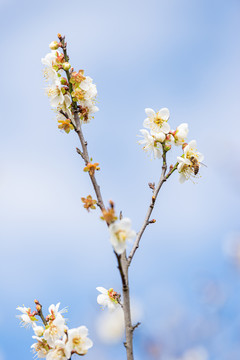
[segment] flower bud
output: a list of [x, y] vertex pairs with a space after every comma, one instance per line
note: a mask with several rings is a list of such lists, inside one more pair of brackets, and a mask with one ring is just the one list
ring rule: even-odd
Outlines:
[[43, 326], [34, 326], [33, 328], [35, 335], [39, 337], [43, 336], [44, 330]]
[[154, 136], [157, 141], [162, 142], [165, 140], [165, 134], [162, 132], [158, 132], [160, 133], [155, 133]]
[[62, 65], [63, 69], [66, 71], [68, 71], [71, 67], [71, 66], [68, 62], [64, 62]]
[[68, 85], [68, 82], [66, 78], [62, 77], [60, 81], [62, 85]]
[[56, 41], [52, 41], [49, 45], [49, 46], [51, 50], [57, 50], [59, 47], [59, 43]]
[[166, 152], [170, 150], [171, 149], [171, 145], [169, 144], [170, 145], [166, 145], [164, 148]]
[[37, 304], [36, 307], [36, 309], [38, 312], [41, 311], [42, 308], [40, 304]]

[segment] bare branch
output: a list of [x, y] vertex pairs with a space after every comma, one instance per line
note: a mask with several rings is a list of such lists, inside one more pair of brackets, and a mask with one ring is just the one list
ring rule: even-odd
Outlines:
[[169, 172], [167, 176], [165, 176], [166, 171], [167, 169], [166, 156], [166, 152], [164, 152], [162, 158], [163, 156], [163, 160], [162, 171], [161, 176], [157, 186], [153, 191], [152, 199], [147, 212], [145, 219], [141, 228], [137, 235], [137, 236], [131, 251], [128, 257], [128, 266], [130, 266], [131, 262], [136, 251], [139, 246], [140, 241], [143, 234], [146, 228], [149, 223], [153, 223], [153, 221], [149, 221], [151, 215], [154, 208], [157, 197], [160, 190], [163, 184], [172, 173], [174, 171], [173, 169]]

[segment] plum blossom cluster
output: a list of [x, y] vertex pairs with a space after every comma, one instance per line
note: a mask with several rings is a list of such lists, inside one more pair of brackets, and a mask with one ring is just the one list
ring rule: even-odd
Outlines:
[[[88, 330], [85, 325], [77, 328], [69, 329], [66, 324], [66, 320], [62, 314], [67, 311], [65, 309], [59, 310], [60, 303], [50, 305], [48, 309], [49, 313], [46, 317], [43, 316], [41, 304], [35, 299], [36, 309], [37, 310], [31, 311], [31, 309], [24, 306], [16, 308], [22, 313], [16, 317], [20, 319], [22, 326], [27, 327], [32, 327], [34, 334], [32, 337], [35, 341], [31, 347], [33, 351], [38, 358], [45, 358], [48, 360], [66, 360], [71, 359], [72, 354], [85, 355], [93, 345], [92, 341], [88, 337]], [[42, 324], [38, 325], [38, 317], [42, 320]]]
[[57, 111], [58, 128], [64, 130], [67, 134], [76, 127], [76, 123], [74, 119], [74, 112], [78, 112], [81, 123], [85, 123], [89, 122], [95, 112], [99, 110], [95, 104], [96, 102], [97, 91], [96, 86], [93, 82], [92, 78], [84, 75], [84, 70], [80, 70], [77, 72], [72, 68], [66, 51], [66, 45], [64, 37], [58, 34], [59, 42], [55, 41], [51, 42], [49, 46], [51, 50], [41, 61], [44, 66], [44, 75], [49, 84], [46, 89], [46, 92], [50, 100], [50, 104]]
[[168, 122], [170, 115], [168, 108], [163, 108], [156, 112], [152, 109], [146, 107], [145, 112], [147, 116], [142, 125], [146, 128], [140, 130], [143, 139], [139, 141], [139, 144], [143, 146], [144, 151], [150, 154], [151, 158], [161, 158], [171, 149], [173, 145], [182, 147], [183, 153], [182, 155], [177, 157], [177, 162], [175, 166], [180, 175], [179, 180], [182, 183], [191, 178], [196, 177], [203, 160], [203, 155], [199, 152], [197, 150], [196, 140], [193, 140], [188, 143], [186, 142], [189, 130], [187, 123], [183, 123], [178, 126], [176, 130], [172, 130]]

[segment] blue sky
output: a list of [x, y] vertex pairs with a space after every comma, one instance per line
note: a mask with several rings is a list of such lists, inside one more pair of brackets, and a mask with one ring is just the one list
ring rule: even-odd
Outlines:
[[[205, 156], [202, 178], [196, 183], [179, 184], [177, 172], [163, 187], [154, 213], [157, 223], [147, 229], [131, 269], [132, 295], [140, 300], [144, 315], [143, 326], [139, 333], [151, 337], [164, 331], [169, 320], [168, 315], [180, 308], [191, 324], [204, 313], [195, 284], [204, 279], [214, 279], [228, 296], [227, 307], [221, 307], [218, 321], [226, 348], [219, 351], [220, 335], [211, 336], [209, 341], [198, 338], [194, 343], [207, 346], [212, 359], [229, 360], [229, 349], [237, 349], [231, 360], [239, 358], [237, 331], [239, 327], [239, 312], [236, 298], [239, 293], [239, 274], [230, 267], [222, 251], [222, 244], [229, 234], [240, 231], [239, 222], [240, 141], [239, 80], [240, 76], [239, 19], [240, 1], [197, 1], [193, 0], [129, 1], [43, 1], [39, 2], [0, 0], [2, 37], [2, 130], [0, 136], [0, 158], [1, 168], [0, 185], [1, 217], [0, 286], [2, 291], [0, 313], [0, 360], [7, 360], [17, 356], [26, 360], [33, 358], [28, 348], [32, 342], [30, 332], [19, 328], [15, 317], [17, 305], [31, 306], [36, 297], [46, 306], [61, 301], [63, 306], [69, 306], [69, 326], [87, 325], [90, 329], [95, 346], [87, 358], [109, 359], [112, 352], [116, 359], [122, 359], [121, 346], [109, 349], [101, 344], [96, 334], [94, 322], [99, 313], [96, 301], [96, 286], [115, 287], [120, 289], [120, 283], [106, 228], [96, 212], [88, 214], [82, 206], [81, 197], [92, 193], [81, 159], [74, 151], [79, 142], [73, 133], [66, 135], [57, 129], [55, 116], [44, 93], [41, 59], [49, 51], [48, 44], [55, 39], [58, 32], [66, 35], [71, 63], [77, 69], [84, 69], [97, 85], [100, 111], [92, 122], [84, 128], [91, 157], [102, 166], [98, 177], [105, 201], [114, 200], [117, 210], [132, 219], [134, 229], [138, 230], [143, 220], [151, 194], [146, 183], [158, 180], [161, 163], [149, 160], [137, 143], [139, 130], [145, 117], [144, 108], [150, 107], [156, 110], [168, 106], [171, 116], [169, 122], [173, 128], [183, 122], [190, 124], [189, 140], [197, 139], [199, 149]], [[182, 341], [182, 349], [173, 342], [171, 355], [175, 356], [192, 344]], [[176, 153], [169, 154], [169, 164], [175, 161]], [[164, 341], [172, 337], [166, 330]], [[140, 350], [137, 359], [143, 359]]]

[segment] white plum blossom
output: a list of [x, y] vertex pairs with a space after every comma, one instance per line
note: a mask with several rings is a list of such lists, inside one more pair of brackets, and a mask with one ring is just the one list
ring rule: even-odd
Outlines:
[[31, 347], [38, 357], [39, 358], [45, 358], [47, 355], [50, 349], [49, 345], [48, 345], [46, 340], [40, 337], [36, 336], [32, 336], [33, 339], [37, 340], [37, 342], [31, 345]]
[[118, 298], [119, 300], [119, 294], [116, 292], [111, 288], [108, 290], [102, 287], [97, 287], [96, 289], [102, 294], [98, 295], [97, 300], [98, 304], [102, 305], [103, 307], [107, 306], [110, 311], [114, 311], [119, 305]]
[[131, 229], [131, 220], [128, 218], [124, 218], [120, 220], [120, 221], [112, 223], [109, 227], [110, 235], [110, 240], [113, 247], [117, 254], [121, 254], [126, 250], [127, 242], [127, 241], [131, 240], [136, 236], [136, 232]]
[[186, 123], [181, 123], [177, 128], [174, 134], [174, 137], [175, 145], [180, 146], [178, 145], [183, 145], [186, 140], [189, 131], [188, 126], [188, 124]]
[[65, 334], [65, 330], [67, 330], [68, 329], [66, 325], [65, 324], [65, 320], [60, 313], [57, 313], [55, 320], [51, 321], [49, 321], [48, 326], [44, 333], [44, 338], [51, 347], [54, 347], [56, 340], [59, 340]]
[[21, 314], [23, 315], [19, 315], [15, 316], [19, 319], [20, 319], [21, 323], [22, 326], [27, 328], [31, 326], [34, 326], [37, 319], [31, 313], [31, 309], [24, 306], [22, 307], [18, 306], [16, 309], [23, 313]]
[[177, 168], [180, 175], [179, 180], [181, 184], [192, 177], [194, 177], [198, 174], [199, 168], [201, 165], [202, 160], [203, 161], [204, 157], [201, 153], [197, 151], [196, 142], [196, 140], [191, 140], [188, 145], [186, 145], [184, 149], [184, 153], [182, 157], [177, 157], [177, 159], [179, 163]]
[[85, 355], [89, 349], [93, 346], [93, 342], [87, 337], [88, 333], [88, 330], [86, 326], [80, 326], [80, 327], [68, 330], [68, 340], [66, 346], [67, 351], [70, 353], [73, 351], [80, 355]]
[[[91, 77], [87, 76], [86, 76], [85, 80], [81, 81], [80, 85], [79, 83], [79, 88], [84, 91], [83, 92], [83, 99], [79, 99], [78, 101], [81, 106], [88, 109], [88, 115], [89, 115], [93, 114], [98, 111], [99, 111], [99, 109], [95, 104], [97, 94], [97, 90], [96, 85], [92, 83], [93, 79]], [[87, 121], [85, 118], [83, 122], [86, 123], [90, 121], [89, 116], [88, 116]]]
[[150, 108], [146, 108], [145, 111], [147, 117], [144, 121], [143, 126], [150, 129], [155, 132], [163, 132], [164, 134], [168, 134], [170, 130], [170, 126], [167, 122], [170, 116], [169, 109], [165, 108], [160, 109], [156, 114], [154, 110]]
[[64, 97], [63, 93], [61, 89], [61, 86], [60, 81], [58, 81], [54, 84], [51, 84], [53, 85], [47, 87], [46, 90], [47, 94], [50, 99], [50, 103], [52, 107], [57, 107], [63, 104], [64, 104]]
[[[138, 141], [139, 145], [143, 145], [143, 150], [150, 153], [151, 157], [152, 155], [154, 159], [159, 158], [161, 158], [162, 154], [162, 146], [159, 140], [158, 140], [153, 136], [145, 129], [141, 129], [140, 131], [143, 137], [143, 139]], [[163, 134], [165, 139], [165, 135], [161, 132], [160, 131], [159, 135]]]
[[60, 340], [57, 340], [54, 345], [55, 345], [55, 348], [50, 350], [47, 355], [46, 358], [46, 360], [68, 360], [71, 356], [71, 352], [67, 347], [67, 346], [64, 341]]
[[59, 79], [57, 71], [52, 67], [56, 64], [56, 60], [58, 53], [58, 52], [53, 50], [44, 57], [46, 58], [42, 58], [41, 61], [44, 66], [45, 64], [44, 75], [46, 79], [46, 80], [50, 80], [54, 83]]

